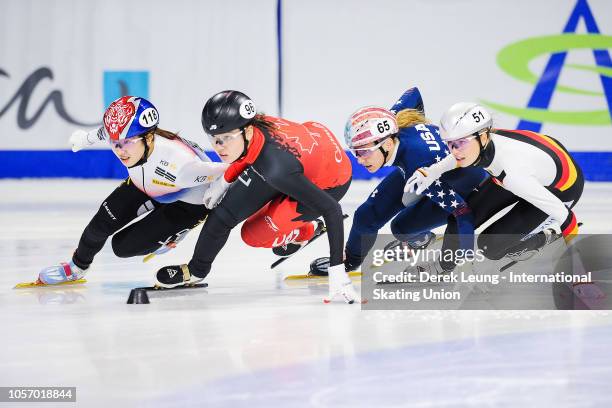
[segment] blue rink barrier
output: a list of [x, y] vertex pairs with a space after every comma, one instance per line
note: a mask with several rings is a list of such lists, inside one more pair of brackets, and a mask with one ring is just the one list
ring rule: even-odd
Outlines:
[[[55, 178], [59, 177], [80, 178], [102, 178], [121, 179], [127, 177], [127, 171], [110, 150], [87, 150], [76, 153], [62, 150], [36, 151], [5, 150], [0, 152], [0, 161], [1, 165], [0, 178]], [[572, 155], [582, 169], [587, 181], [612, 181], [612, 152], [572, 152]], [[353, 165], [353, 179], [361, 179], [382, 178], [390, 172], [392, 168], [384, 168], [371, 175], [366, 169], [359, 165], [353, 155], [348, 153]], [[208, 153], [212, 160], [219, 161], [215, 153]]]

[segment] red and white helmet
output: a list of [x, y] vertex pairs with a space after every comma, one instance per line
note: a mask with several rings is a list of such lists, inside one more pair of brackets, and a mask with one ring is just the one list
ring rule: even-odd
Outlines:
[[382, 140], [398, 133], [399, 129], [395, 115], [387, 109], [374, 106], [367, 106], [359, 109], [350, 116], [345, 126], [345, 141], [349, 149], [357, 150], [362, 146]]

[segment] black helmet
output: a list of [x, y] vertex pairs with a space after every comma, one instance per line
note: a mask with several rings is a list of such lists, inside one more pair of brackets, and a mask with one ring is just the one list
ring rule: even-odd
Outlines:
[[227, 90], [218, 93], [211, 97], [206, 103], [202, 111], [202, 115], [201, 119], [204, 131], [210, 135], [214, 135], [245, 127], [252, 121], [256, 114], [256, 109], [254, 103], [248, 96], [241, 92], [232, 90]]

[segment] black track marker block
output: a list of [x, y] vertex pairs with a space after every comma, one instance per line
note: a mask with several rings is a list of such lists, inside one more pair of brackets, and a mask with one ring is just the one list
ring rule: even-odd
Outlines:
[[150, 303], [148, 295], [146, 289], [142, 288], [136, 288], [131, 290], [127, 303], [128, 304], [148, 304]]

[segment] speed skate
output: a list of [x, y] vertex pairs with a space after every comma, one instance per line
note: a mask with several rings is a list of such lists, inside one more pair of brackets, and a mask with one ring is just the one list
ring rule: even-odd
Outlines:
[[612, 0], [472, 1], [353, 1], [350, 8], [340, 1], [222, 1], [104, 0], [76, 1], [4, 0], [0, 25], [9, 35], [0, 36], [0, 309], [0, 404], [98, 408], [149, 407], [273, 408], [344, 407], [612, 407], [608, 379], [612, 374]]

